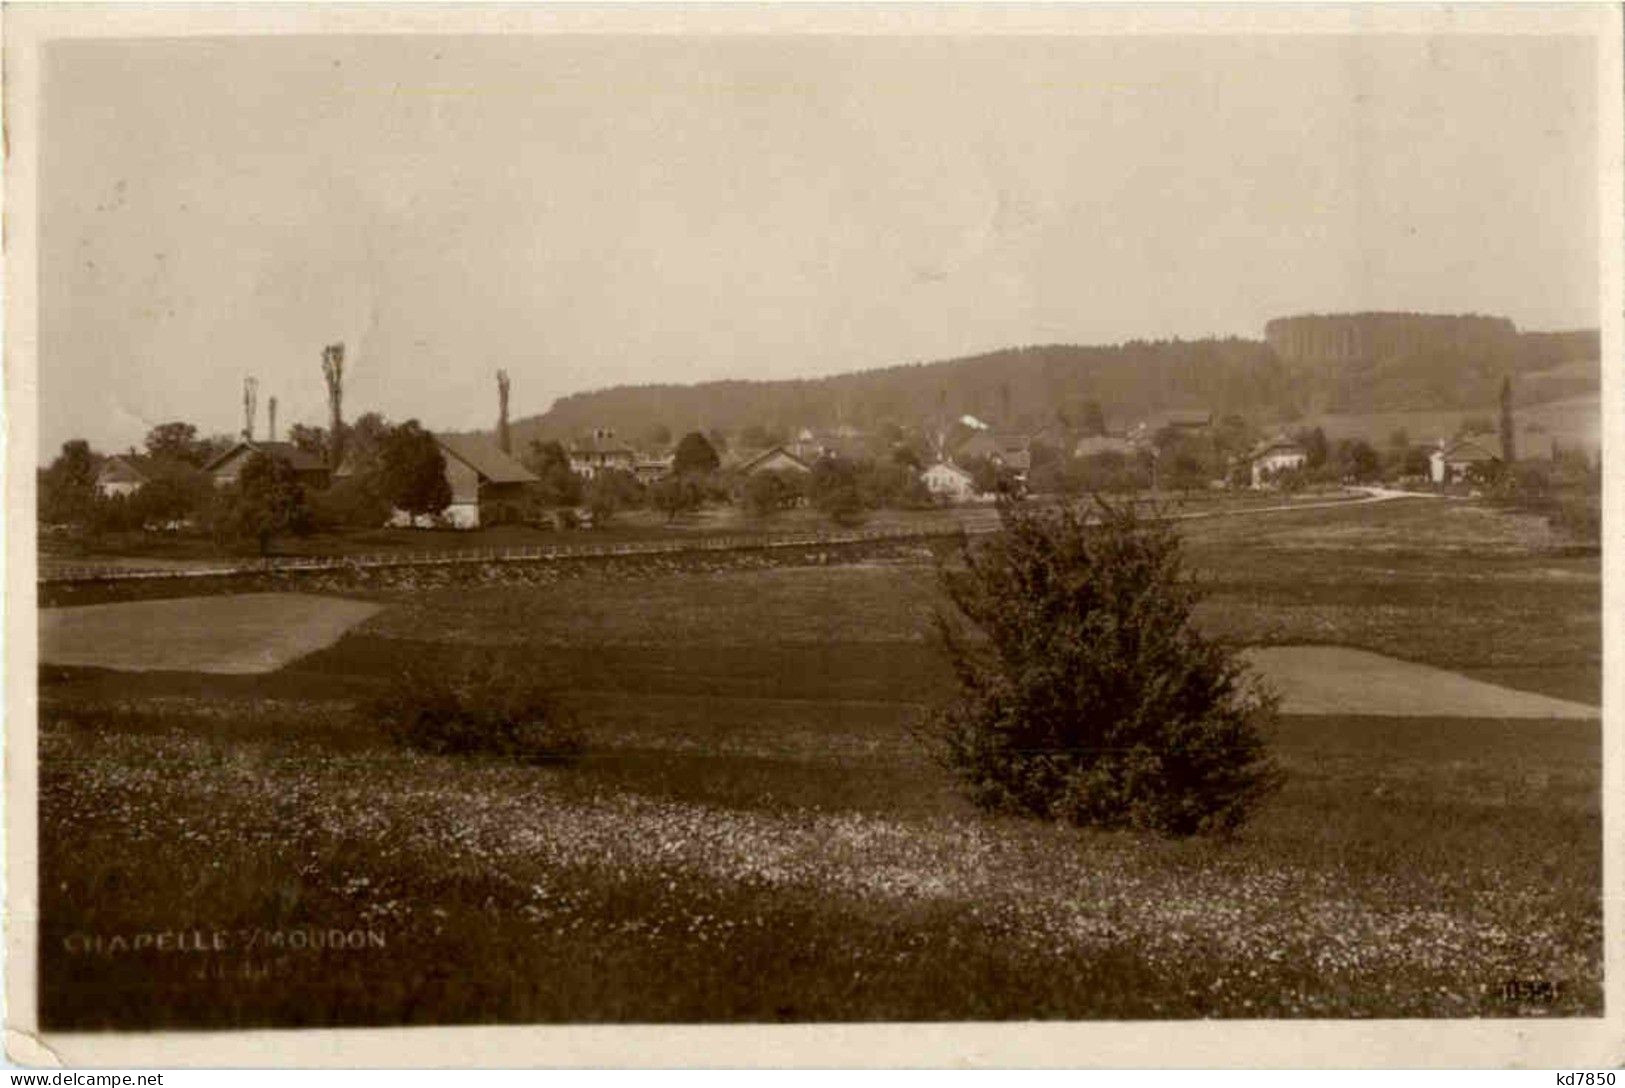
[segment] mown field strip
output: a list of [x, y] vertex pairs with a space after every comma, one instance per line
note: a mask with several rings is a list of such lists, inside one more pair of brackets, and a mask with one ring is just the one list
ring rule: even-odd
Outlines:
[[345, 632], [381, 610], [381, 604], [285, 592], [225, 596], [190, 597], [40, 610], [40, 658], [46, 664], [97, 667], [131, 671], [173, 671], [230, 674], [267, 673], [335, 641]]

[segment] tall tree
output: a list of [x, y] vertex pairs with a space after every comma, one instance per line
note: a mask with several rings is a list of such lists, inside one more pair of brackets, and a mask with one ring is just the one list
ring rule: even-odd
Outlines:
[[410, 420], [390, 430], [380, 447], [379, 490], [395, 507], [413, 516], [437, 515], [450, 505], [452, 496], [443, 455], [433, 436], [415, 420]]
[[536, 493], [544, 504], [551, 506], [574, 506], [581, 500], [583, 488], [581, 479], [571, 469], [568, 455], [561, 443], [555, 440], [544, 441], [534, 438], [522, 458], [523, 464], [538, 477], [539, 482], [535, 487]]
[[330, 411], [330, 467], [336, 469], [342, 464], [345, 440], [342, 410], [343, 376], [345, 349], [343, 342], [325, 346], [322, 355], [322, 370], [327, 389]]
[[690, 431], [679, 441], [674, 454], [673, 473], [680, 476], [704, 474], [714, 471], [720, 466], [720, 459], [715, 448], [705, 435], [697, 431]]
[[39, 472], [38, 519], [43, 524], [85, 525], [89, 523], [96, 501], [95, 482], [100, 459], [92, 452], [86, 440], [76, 439], [64, 443], [59, 454], [50, 465]]
[[359, 474], [370, 471], [377, 466], [383, 442], [391, 430], [390, 423], [378, 412], [368, 412], [358, 417], [354, 424], [347, 427], [344, 436], [345, 455], [353, 469]]
[[206, 447], [198, 439], [196, 426], [179, 420], [154, 426], [146, 435], [144, 445], [148, 454], [156, 459], [200, 467], [206, 460]]
[[511, 437], [509, 421], [510, 378], [506, 369], [498, 369], [496, 375], [499, 397], [498, 445], [504, 453], [511, 453]]
[[235, 488], [223, 498], [214, 526], [216, 538], [224, 542], [253, 541], [261, 554], [265, 554], [276, 537], [289, 532], [302, 533], [310, 527], [310, 510], [303, 490], [292, 467], [284, 460], [255, 452], [245, 461]]
[[277, 440], [276, 422], [278, 402], [276, 396], [271, 396], [268, 400], [268, 418], [267, 439], [273, 442]]
[[255, 421], [257, 413], [257, 393], [258, 385], [257, 378], [251, 376], [244, 379], [243, 390], [244, 423], [243, 438], [249, 441], [254, 441]]
[[1500, 433], [1503, 458], [1503, 464], [1510, 466], [1516, 462], [1516, 441], [1512, 401], [1512, 390], [1509, 376], [1504, 376], [1500, 394]]

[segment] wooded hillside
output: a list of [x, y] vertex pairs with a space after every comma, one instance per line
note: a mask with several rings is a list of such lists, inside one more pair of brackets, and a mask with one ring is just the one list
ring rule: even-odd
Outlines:
[[846, 425], [866, 430], [890, 423], [929, 428], [967, 413], [1018, 430], [1081, 418], [1089, 402], [1099, 403], [1111, 427], [1124, 426], [1157, 411], [1188, 406], [1241, 415], [1266, 423], [1327, 411], [1349, 412], [1492, 406], [1503, 374], [1513, 374], [1518, 398], [1527, 403], [1596, 389], [1599, 348], [1598, 331], [1518, 333], [1506, 319], [1425, 315], [1368, 314], [1297, 317], [1270, 323], [1270, 339], [1137, 340], [1110, 346], [1045, 345], [1016, 348], [932, 363], [906, 365], [806, 380], [619, 387], [561, 397], [546, 414], [514, 423], [514, 441], [521, 448], [534, 437], [560, 438], [607, 426], [632, 442], [650, 434], [716, 429], [730, 433], [754, 426], [780, 431]]

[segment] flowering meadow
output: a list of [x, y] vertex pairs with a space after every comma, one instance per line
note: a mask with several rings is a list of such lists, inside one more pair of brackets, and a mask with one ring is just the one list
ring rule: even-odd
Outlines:
[[[1235, 839], [1172, 841], [989, 816], [967, 805], [915, 732], [926, 707], [951, 689], [925, 629], [932, 603], [929, 561], [904, 555], [855, 564], [587, 576], [573, 581], [375, 590], [388, 607], [353, 635], [278, 672], [252, 678], [50, 670], [41, 685], [41, 1014], [56, 1029], [596, 1021], [942, 1020], [1024, 1018], [1593, 1016], [1602, 1008], [1598, 723], [1322, 716], [1283, 719], [1273, 739], [1288, 785]], [[1341, 521], [1317, 534], [1307, 513], [1256, 567], [1257, 543], [1192, 532], [1193, 551], [1216, 576], [1208, 621], [1256, 639], [1265, 616], [1275, 637], [1313, 641], [1312, 618], [1334, 624], [1336, 639], [1386, 653], [1446, 598], [1470, 614], [1412, 657], [1515, 683], [1501, 640], [1521, 630], [1533, 662], [1587, 662], [1598, 650], [1583, 619], [1597, 560], [1549, 554], [1516, 534], [1445, 562], [1450, 539], [1360, 550]], [[527, 767], [495, 759], [425, 755], [396, 748], [360, 710], [407, 658], [469, 646], [513, 657], [551, 680], [587, 732], [588, 752], [574, 767]], [[1590, 680], [1574, 666], [1544, 685], [1581, 698]], [[1387, 568], [1388, 600], [1359, 571]]]

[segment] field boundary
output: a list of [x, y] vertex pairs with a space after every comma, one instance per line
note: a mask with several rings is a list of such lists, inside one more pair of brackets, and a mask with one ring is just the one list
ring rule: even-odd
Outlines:
[[[39, 585], [64, 585], [130, 581], [175, 580], [248, 576], [559, 561], [587, 558], [612, 558], [821, 547], [841, 547], [870, 543], [939, 540], [996, 533], [998, 526], [960, 523], [952, 526], [826, 531], [779, 536], [728, 536], [599, 544], [531, 545], [342, 556], [272, 557], [187, 568], [137, 568], [96, 564], [58, 565], [37, 575]], [[1169, 515], [1171, 520], [1190, 520], [1359, 505], [1403, 498], [1425, 498], [1433, 496], [1374, 488], [1362, 488], [1363, 496], [1227, 510], [1199, 510]]]
[[274, 557], [193, 568], [123, 568], [96, 565], [62, 566], [38, 576], [38, 584], [63, 584], [147, 580], [211, 578], [310, 572], [336, 572], [401, 568], [540, 562], [589, 558], [606, 558], [853, 545], [875, 542], [946, 539], [995, 531], [991, 528], [955, 526], [951, 528], [901, 529], [825, 532], [778, 537], [717, 537], [694, 540], [668, 540], [589, 545], [532, 545], [334, 557]]

